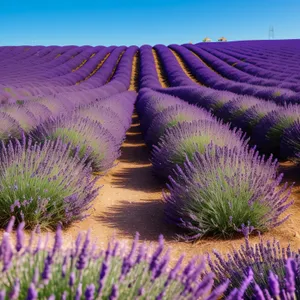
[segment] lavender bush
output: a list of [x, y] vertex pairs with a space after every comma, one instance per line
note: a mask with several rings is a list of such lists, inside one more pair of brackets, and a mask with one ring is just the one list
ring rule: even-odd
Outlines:
[[216, 274], [216, 285], [225, 279], [230, 278], [230, 290], [233, 291], [235, 290], [237, 295], [240, 288], [244, 283], [245, 299], [257, 299], [261, 300], [272, 299], [299, 299], [300, 295], [300, 263], [299, 250], [295, 252], [291, 250], [290, 245], [286, 248], [280, 246], [279, 242], [275, 240], [266, 242], [261, 238], [259, 243], [251, 246], [248, 238], [251, 228], [245, 226], [242, 232], [246, 235], [245, 240], [245, 244], [231, 254], [221, 255], [218, 251], [214, 250], [214, 258], [208, 254], [208, 260], [211, 271]]
[[208, 112], [203, 109], [190, 105], [183, 104], [169, 107], [165, 109], [156, 115], [151, 124], [146, 134], [145, 139], [146, 144], [150, 146], [154, 145], [158, 143], [160, 137], [164, 134], [166, 129], [174, 126], [181, 122], [190, 122], [196, 120], [205, 120], [216, 121], [216, 119]]
[[5, 144], [9, 139], [14, 138], [20, 138], [22, 134], [22, 130], [18, 122], [14, 119], [5, 113], [0, 112], [0, 141], [3, 141]]
[[77, 153], [71, 158], [69, 153], [71, 149], [70, 145], [63, 144], [60, 140], [52, 141], [46, 141], [43, 145], [32, 143], [31, 139], [25, 140], [25, 138], [21, 141], [10, 141], [6, 146], [2, 141], [0, 156], [0, 226], [3, 227], [8, 223], [11, 216], [15, 216], [18, 222], [25, 220], [27, 227], [31, 228], [38, 224], [42, 227], [51, 228], [56, 227], [59, 221], [65, 226], [73, 221], [82, 219], [90, 207], [92, 201], [97, 195], [98, 189], [94, 188], [95, 179], [90, 176], [90, 166], [85, 166], [86, 158], [79, 159]]
[[38, 240], [37, 246], [33, 246], [35, 239], [34, 234], [27, 245], [24, 241], [24, 223], [20, 224], [16, 232], [16, 242], [13, 246], [10, 238], [12, 221], [2, 239], [0, 257], [1, 274], [0, 279], [0, 293], [10, 299], [26, 299], [30, 300], [43, 299], [161, 299], [206, 299], [217, 300], [224, 292], [228, 285], [228, 280], [213, 289], [213, 273], [204, 274], [205, 268], [204, 261], [195, 258], [186, 265], [182, 264], [183, 258], [182, 256], [172, 268], [168, 267], [170, 256], [169, 250], [165, 249], [162, 236], [160, 237], [158, 246], [152, 251], [144, 244], [138, 244], [138, 233], [130, 248], [123, 244], [116, 241], [111, 241], [106, 249], [99, 251], [91, 241], [88, 232], [85, 236], [79, 234], [73, 247], [63, 249], [63, 245], [61, 229], [57, 230], [54, 242], [52, 247], [43, 246], [42, 239]]
[[212, 145], [206, 149], [204, 154], [196, 153], [191, 160], [187, 159], [183, 167], [177, 166], [172, 177], [170, 175], [169, 193], [164, 193], [165, 205], [165, 214], [168, 221], [186, 230], [186, 239], [197, 239], [209, 234], [227, 237], [233, 235], [244, 224], [250, 223], [256, 230], [265, 231], [284, 222], [287, 218], [280, 219], [281, 215], [293, 202], [287, 202], [292, 188], [287, 188], [287, 184], [281, 187], [278, 186], [282, 180], [282, 174], [277, 177], [277, 162], [273, 161], [272, 157], [265, 161], [264, 157], [260, 157], [255, 149], [219, 147]]
[[19, 123], [21, 127], [25, 132], [29, 132], [33, 127], [37, 125], [38, 121], [35, 117], [34, 114], [29, 111], [29, 110], [18, 105], [7, 105], [9, 106], [2, 107], [0, 111], [4, 112]]
[[268, 101], [264, 101], [260, 104], [258, 104], [246, 110], [241, 116], [237, 118], [235, 124], [251, 134], [253, 129], [259, 123], [261, 119], [269, 113], [278, 109], [280, 109], [274, 102]]
[[46, 97], [48, 98], [43, 98], [38, 100], [39, 103], [42, 104], [48, 108], [54, 116], [60, 115], [65, 112], [70, 111], [74, 108], [72, 104], [64, 98], [62, 102], [62, 99], [54, 97]]
[[91, 161], [91, 165], [94, 172], [102, 172], [107, 170], [112, 167], [115, 160], [120, 154], [120, 150], [119, 150], [122, 140], [117, 141], [108, 130], [104, 128], [100, 123], [93, 121], [88, 118], [84, 118], [77, 114], [73, 114], [69, 116], [65, 115], [51, 119], [39, 125], [30, 135], [37, 141], [43, 142], [46, 140], [54, 140], [58, 138], [64, 142], [73, 144], [73, 148], [77, 148], [79, 145], [79, 153], [80, 157], [88, 156], [87, 161]]
[[102, 127], [109, 131], [120, 143], [124, 140], [126, 132], [126, 128], [122, 121], [120, 117], [108, 107], [102, 107], [101, 102], [99, 103], [94, 104], [87, 106], [83, 106], [78, 109], [78, 115], [96, 122], [101, 123]]
[[221, 117], [223, 120], [233, 122], [244, 114], [246, 110], [256, 105], [261, 104], [262, 100], [259, 99], [251, 96], [240, 96], [231, 101], [227, 102], [217, 113], [217, 116]]
[[211, 143], [220, 146], [225, 146], [232, 148], [237, 146], [242, 147], [247, 143], [241, 131], [236, 129], [230, 131], [230, 126], [217, 122], [202, 120], [198, 121], [194, 121], [190, 123], [184, 122], [166, 130], [165, 134], [161, 137], [157, 145], [154, 145], [151, 155], [151, 161], [153, 165], [154, 174], [166, 180], [176, 165], [182, 166], [186, 158], [192, 159], [195, 152], [204, 153], [207, 146]]
[[141, 113], [140, 114], [140, 125], [142, 132], [146, 132], [150, 125], [154, 117], [165, 109], [172, 106], [177, 105], [188, 106], [187, 102], [186, 105], [181, 99], [167, 95], [159, 93], [155, 93], [151, 91], [151, 93], [145, 93], [144, 97], [140, 98], [139, 102], [146, 102], [144, 103], [143, 104], [143, 109]]
[[285, 107], [269, 113], [260, 121], [253, 131], [253, 139], [256, 144], [265, 152], [269, 153], [273, 153], [279, 155], [283, 158], [286, 158], [280, 153], [280, 141], [282, 137], [285, 130], [292, 126], [293, 123], [300, 120], [300, 105], [289, 105]]
[[293, 123], [291, 127], [287, 128], [284, 132], [281, 139], [280, 146], [280, 150], [281, 156], [289, 158], [297, 162], [299, 162], [300, 145], [300, 121], [297, 121]]

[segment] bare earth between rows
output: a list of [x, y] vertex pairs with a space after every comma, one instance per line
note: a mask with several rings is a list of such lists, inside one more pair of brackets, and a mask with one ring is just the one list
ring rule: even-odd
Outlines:
[[[90, 216], [84, 220], [73, 225], [64, 231], [64, 239], [67, 245], [73, 241], [79, 232], [90, 229], [92, 239], [100, 247], [104, 247], [112, 236], [129, 242], [133, 240], [136, 232], [140, 232], [140, 240], [150, 242], [155, 245], [160, 234], [164, 235], [166, 245], [172, 247], [172, 260], [178, 259], [181, 254], [186, 253], [186, 258], [189, 259], [196, 255], [201, 255], [214, 249], [224, 253], [238, 248], [243, 242], [242, 238], [231, 240], [224, 240], [212, 238], [206, 238], [194, 244], [177, 241], [174, 229], [166, 224], [163, 219], [162, 189], [164, 186], [157, 182], [152, 173], [148, 150], [143, 142], [137, 116], [134, 114], [132, 124], [122, 148], [122, 154], [115, 167], [99, 180], [97, 184], [102, 187], [98, 196], [95, 200]], [[293, 249], [300, 248], [300, 180], [294, 186], [292, 197], [296, 203], [288, 210], [288, 214], [292, 214], [289, 220], [277, 228], [263, 235], [263, 239], [268, 240], [276, 238], [285, 246], [290, 243]], [[291, 182], [295, 180], [297, 171], [289, 163], [285, 163], [280, 167], [285, 174], [285, 179]], [[251, 242], [257, 242], [259, 237], [251, 237]]]

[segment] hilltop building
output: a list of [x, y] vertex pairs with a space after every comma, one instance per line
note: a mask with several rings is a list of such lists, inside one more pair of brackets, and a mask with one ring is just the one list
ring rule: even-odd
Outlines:
[[203, 42], [211, 42], [212, 41], [209, 37], [205, 37], [203, 40]]
[[222, 37], [217, 40], [220, 42], [227, 42], [227, 39], [224, 37]]

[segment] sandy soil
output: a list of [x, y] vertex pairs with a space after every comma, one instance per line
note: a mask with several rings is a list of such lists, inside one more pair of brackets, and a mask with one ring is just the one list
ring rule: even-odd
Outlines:
[[[137, 116], [135, 114], [132, 126], [128, 132], [126, 140], [122, 148], [122, 154], [117, 165], [98, 181], [97, 185], [103, 185], [98, 197], [94, 202], [94, 207], [89, 218], [73, 225], [64, 232], [64, 237], [67, 244], [75, 238], [79, 231], [91, 230], [91, 235], [100, 247], [104, 246], [113, 235], [120, 239], [131, 241], [138, 230], [140, 234], [140, 240], [156, 243], [159, 234], [163, 233], [167, 245], [172, 248], [172, 259], [174, 260], [185, 252], [187, 260], [195, 255], [201, 255], [216, 248], [221, 252], [227, 252], [240, 246], [244, 242], [242, 238], [228, 241], [207, 238], [193, 244], [177, 241], [173, 228], [164, 223], [163, 218], [162, 185], [152, 176], [148, 150], [143, 142], [139, 127]], [[275, 237], [284, 245], [291, 244], [293, 248], [300, 247], [300, 212], [299, 181], [295, 184], [292, 197], [296, 202], [287, 212], [292, 215], [290, 219], [279, 227], [262, 236], [266, 241]], [[280, 167], [286, 174], [286, 179], [292, 182], [298, 171], [289, 163], [285, 163]], [[258, 237], [252, 237], [250, 241], [258, 241]]]
[[[65, 234], [68, 238], [73, 237], [77, 234], [78, 230], [86, 230], [90, 228], [92, 236], [98, 239], [99, 244], [106, 243], [113, 234], [122, 239], [132, 240], [137, 230], [140, 234], [140, 239], [156, 243], [158, 236], [162, 233], [166, 239], [166, 244], [172, 248], [173, 258], [176, 259], [184, 252], [188, 258], [209, 252], [213, 249], [217, 249], [222, 252], [226, 252], [241, 245], [243, 239], [228, 240], [204, 239], [194, 244], [177, 241], [173, 228], [164, 223], [163, 218], [163, 206], [161, 189], [165, 187], [158, 183], [152, 175], [148, 151], [143, 141], [139, 128], [137, 116], [134, 116], [132, 126], [128, 132], [126, 140], [122, 148], [122, 154], [117, 166], [112, 169], [108, 174], [99, 180], [98, 184], [103, 186], [98, 197], [95, 202], [94, 209], [90, 217], [67, 230]], [[275, 237], [280, 240], [283, 245], [290, 243], [293, 247], [300, 247], [300, 207], [299, 186], [300, 182], [295, 184], [292, 196], [296, 203], [289, 209], [288, 213], [292, 215], [290, 219], [279, 227], [262, 236], [265, 239], [271, 239]], [[286, 163], [281, 166], [282, 171], [286, 174], [286, 180], [293, 181], [296, 176], [297, 171], [290, 163]], [[250, 241], [258, 241], [258, 237], [253, 237]]]

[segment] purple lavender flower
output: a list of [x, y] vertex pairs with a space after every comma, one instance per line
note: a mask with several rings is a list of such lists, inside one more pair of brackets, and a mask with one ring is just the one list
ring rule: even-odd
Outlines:
[[55, 242], [53, 246], [53, 253], [55, 253], [55, 252], [60, 250], [63, 244], [62, 233], [62, 228], [61, 224], [59, 224], [56, 231], [55, 236]]
[[109, 261], [105, 260], [104, 260], [101, 267], [99, 278], [99, 283], [98, 281], [99, 286], [97, 291], [98, 295], [101, 295], [101, 293], [104, 287], [106, 279], [109, 273], [109, 265], [110, 267]]
[[153, 120], [146, 134], [145, 139], [146, 144], [150, 146], [154, 145], [158, 143], [160, 137], [165, 133], [166, 129], [174, 126], [181, 122], [191, 122], [197, 120], [203, 120], [216, 121], [209, 112], [191, 105], [188, 105], [183, 102], [183, 104], [172, 106], [163, 110], [163, 111], [157, 114]]
[[22, 130], [23, 131], [20, 125], [14, 118], [7, 114], [2, 112], [0, 112], [0, 140], [4, 142], [5, 144], [9, 139], [16, 138], [20, 138], [22, 134]]
[[45, 260], [44, 264], [44, 268], [42, 274], [42, 278], [46, 284], [47, 283], [48, 283], [51, 278], [51, 267], [53, 266], [51, 266], [53, 262], [53, 260], [50, 254], [48, 254]]
[[119, 294], [118, 291], [118, 286], [115, 284], [113, 284], [113, 285], [110, 296], [109, 295], [109, 300], [114, 300], [118, 299]]
[[79, 117], [83, 117], [99, 123], [104, 128], [110, 132], [115, 139], [121, 143], [124, 140], [127, 128], [126, 128], [118, 114], [112, 111], [109, 107], [101, 106], [101, 102], [87, 106], [80, 107], [77, 113]]
[[[281, 248], [279, 242], [274, 239], [273, 242], [265, 242], [261, 239], [259, 243], [252, 246], [249, 242], [247, 234], [245, 240], [245, 244], [231, 254], [228, 254], [223, 256], [216, 252], [214, 262], [209, 257], [209, 263], [211, 270], [216, 274], [216, 283], [224, 282], [224, 277], [230, 279], [232, 289], [236, 288], [240, 291], [243, 288], [245, 294], [244, 296], [250, 298], [253, 294], [258, 299], [269, 299], [279, 297], [283, 299], [292, 299], [297, 298], [300, 294], [300, 277], [299, 268], [300, 262], [298, 252], [291, 251], [289, 248]], [[252, 271], [252, 275], [248, 277], [250, 267]], [[255, 279], [251, 282], [251, 278]], [[246, 291], [244, 287], [247, 286]]]
[[66, 143], [70, 143], [81, 158], [87, 156], [89, 162], [91, 160], [92, 167], [95, 172], [105, 171], [112, 167], [114, 162], [120, 154], [120, 150], [119, 149], [122, 142], [122, 139], [117, 140], [112, 134], [99, 123], [86, 118], [81, 117], [76, 114], [69, 115], [65, 115], [55, 118], [43, 123], [34, 130], [31, 135], [36, 141], [54, 140], [58, 138]]
[[88, 300], [93, 300], [94, 298], [95, 288], [94, 284], [89, 285], [86, 289], [85, 294], [85, 299]]
[[300, 121], [296, 121], [289, 127], [284, 131], [280, 142], [280, 156], [285, 158], [289, 158], [298, 162], [299, 161], [298, 154], [299, 152], [300, 154]]
[[19, 123], [22, 129], [26, 132], [28, 132], [38, 124], [38, 121], [32, 113], [27, 109], [17, 105], [10, 105], [3, 107], [1, 110]]
[[26, 104], [23, 105], [22, 108], [25, 108], [33, 114], [39, 122], [45, 121], [46, 120], [52, 116], [52, 112], [44, 105], [40, 103], [37, 101], [27, 101]]
[[21, 222], [18, 227], [17, 229], [16, 238], [17, 236], [16, 249], [18, 252], [23, 248], [24, 244], [24, 238], [25, 240], [24, 232], [23, 230], [25, 226], [25, 222]]
[[269, 113], [276, 110], [280, 109], [274, 102], [266, 101], [261, 102], [263, 103], [258, 104], [247, 109], [241, 116], [236, 119], [235, 124], [236, 126], [240, 127], [251, 134], [253, 129], [259, 123], [261, 119]]
[[286, 263], [286, 274], [285, 278], [286, 282], [286, 287], [287, 293], [291, 294], [292, 296], [296, 291], [296, 281], [295, 283], [296, 277], [295, 279], [297, 272], [298, 274], [298, 269], [297, 271], [298, 266], [295, 260], [288, 258], [287, 262]]
[[66, 291], [64, 291], [62, 295], [61, 300], [67, 300], [67, 297], [68, 295]]
[[7, 271], [10, 267], [12, 262], [13, 254], [10, 238], [9, 240], [9, 233], [7, 232], [5, 232], [3, 236], [0, 251], [0, 257], [2, 261], [2, 272], [3, 272]]
[[[6, 199], [5, 205], [15, 206], [12, 212], [20, 221], [24, 219], [28, 227], [34, 227], [37, 223], [47, 228], [56, 227], [59, 222], [65, 225], [73, 221], [81, 219], [90, 206], [91, 201], [95, 198], [99, 189], [94, 187], [96, 179], [91, 177], [89, 165], [85, 166], [86, 162], [84, 158], [80, 159], [78, 156], [70, 157], [69, 153], [71, 149], [70, 145], [63, 144], [61, 140], [51, 141], [46, 141], [43, 145], [39, 144], [34, 144], [30, 139], [21, 141], [15, 140], [2, 147], [0, 155], [0, 167], [2, 171], [0, 175], [0, 199]], [[3, 226], [8, 223], [12, 213], [6, 210], [1, 210], [2, 214], [0, 220], [0, 225]], [[14, 186], [18, 187], [16, 190]]]
[[156, 114], [171, 106], [183, 104], [182, 100], [178, 98], [146, 89], [144, 92], [140, 93], [137, 104], [137, 109], [139, 113], [140, 117], [140, 126], [142, 131], [145, 132], [151, 124], [152, 121]]
[[166, 202], [165, 213], [167, 220], [185, 229], [189, 238], [196, 239], [208, 234], [215, 234], [225, 236], [234, 234], [244, 224], [250, 223], [256, 230], [265, 231], [280, 224], [287, 218], [280, 220], [280, 216], [292, 203], [287, 201], [292, 188], [287, 189], [287, 184], [276, 192], [275, 191], [282, 179], [282, 175], [277, 177], [277, 163], [270, 157], [266, 162], [254, 149], [240, 148], [216, 147], [212, 145], [206, 149], [204, 154], [196, 153], [192, 160], [187, 159], [183, 168], [177, 167], [174, 172], [174, 177], [170, 176], [169, 193], [163, 194]]
[[176, 165], [182, 166], [187, 156], [190, 160], [192, 158], [195, 152], [204, 153], [207, 146], [211, 143], [220, 146], [226, 146], [230, 148], [236, 147], [245, 147], [246, 142], [241, 131], [235, 130], [230, 130], [230, 126], [218, 122], [214, 122], [203, 120], [198, 121], [194, 121], [190, 123], [184, 122], [166, 130], [165, 134], [160, 139], [157, 145], [154, 145], [151, 156], [151, 162], [152, 162], [155, 175], [165, 179], [171, 174]]
[[15, 218], [13, 215], [10, 219], [6, 228], [6, 233], [10, 234], [12, 232], [14, 224], [15, 224]]
[[217, 115], [226, 121], [234, 122], [236, 119], [242, 117], [246, 111], [246, 110], [255, 106], [261, 104], [262, 100], [259, 99], [254, 97], [248, 96], [240, 96], [227, 103], [218, 111]]
[[79, 283], [78, 287], [77, 287], [75, 296], [75, 300], [80, 300], [82, 295], [82, 285], [83, 284]]
[[280, 287], [277, 276], [271, 271], [270, 272], [268, 280], [269, 278], [269, 287], [273, 297], [277, 298], [280, 294]]
[[28, 291], [26, 300], [34, 300], [38, 299], [38, 293], [34, 284], [32, 283], [31, 283], [29, 288]]
[[[12, 274], [6, 271], [0, 272], [1, 276], [8, 284], [3, 292], [15, 299], [27, 290], [27, 299], [38, 299], [38, 296], [50, 299], [65, 299], [71, 295], [78, 300], [83, 296], [87, 299], [98, 297], [116, 299], [125, 295], [130, 295], [134, 297], [141, 297], [152, 294], [155, 285], [155, 293], [154, 297], [170, 299], [177, 298], [195, 298], [204, 297], [212, 300], [231, 293], [230, 300], [235, 297], [248, 286], [245, 297], [257, 294], [258, 289], [253, 289], [253, 285], [258, 284], [264, 295], [272, 294], [271, 286], [268, 285], [268, 276], [260, 272], [262, 263], [265, 263], [264, 270], [271, 270], [277, 277], [281, 297], [298, 295], [299, 278], [298, 269], [299, 257], [288, 247], [284, 252], [284, 258], [279, 259], [283, 253], [277, 245], [276, 252], [269, 245], [256, 247], [262, 253], [261, 257], [252, 249], [248, 240], [241, 251], [236, 251], [228, 264], [220, 255], [216, 256], [221, 262], [209, 260], [209, 263], [216, 275], [215, 286], [213, 273], [206, 273], [205, 262], [196, 258], [192, 260], [180, 270], [183, 260], [183, 256], [177, 261], [172, 269], [168, 269], [169, 253], [164, 247], [162, 235], [154, 252], [144, 244], [138, 247], [138, 234], [130, 248], [122, 247], [120, 251], [114, 252], [115, 246], [118, 242], [111, 243], [106, 249], [94, 255], [89, 248], [91, 243], [89, 234], [86, 235], [82, 246], [79, 238], [72, 248], [64, 251], [60, 239], [60, 227], [58, 227], [56, 237], [52, 247], [47, 244], [47, 240], [41, 244], [46, 246], [35, 249], [27, 248], [25, 254], [12, 251], [10, 261], [25, 272], [19, 272], [18, 280], [11, 282], [7, 278]], [[125, 260], [131, 272], [124, 272], [122, 279], [115, 285], [111, 278], [120, 278], [122, 271], [121, 260]], [[32, 281], [28, 283], [27, 268], [35, 268]], [[2, 239], [1, 245], [6, 245], [10, 234], [6, 233]], [[249, 266], [253, 270], [255, 281], [250, 281]], [[251, 230], [249, 226], [243, 226], [243, 232], [248, 235]], [[6, 247], [1, 247], [0, 260], [4, 261], [3, 255]], [[45, 257], [44, 265], [41, 266], [37, 257]], [[61, 272], [63, 266], [67, 266], [66, 275]], [[29, 244], [35, 244], [33, 234]], [[285, 263], [287, 257], [291, 257], [290, 262]], [[55, 274], [55, 280], [51, 275], [51, 269]], [[61, 247], [60, 251], [52, 251]], [[143, 286], [137, 285], [140, 281]], [[24, 231], [23, 226], [19, 230]], [[41, 275], [42, 282], [38, 277]], [[81, 269], [79, 273], [76, 269]], [[245, 273], [247, 278], [245, 283]]]
[[85, 241], [83, 245], [78, 259], [76, 264], [76, 268], [81, 271], [82, 270], [86, 267], [89, 258], [88, 255], [88, 249], [90, 242], [90, 231], [88, 231], [88, 233], [86, 235]]
[[20, 288], [20, 280], [17, 278], [16, 277], [13, 288], [10, 293], [9, 296], [10, 299], [13, 300], [17, 300], [19, 298]]
[[152, 273], [156, 271], [158, 264], [159, 257], [161, 254], [163, 250], [164, 246], [164, 240], [162, 235], [160, 235], [159, 238], [159, 244], [157, 248], [153, 254], [150, 261], [149, 268], [149, 269]]
[[290, 105], [285, 107], [269, 113], [264, 117], [260, 121], [257, 126], [253, 130], [253, 142], [257, 144], [262, 151], [279, 155], [280, 147], [280, 142], [284, 134], [284, 131], [289, 129], [295, 121], [300, 121], [300, 105]]
[[75, 282], [76, 279], [75, 274], [74, 272], [71, 272], [69, 280], [69, 285], [70, 287], [74, 286]]
[[5, 300], [6, 295], [6, 291], [4, 290], [0, 290], [0, 300]]

